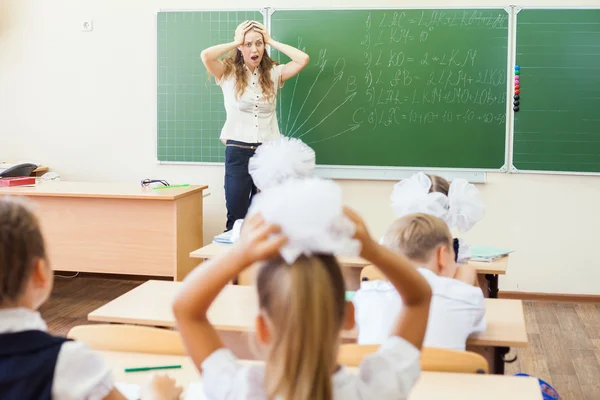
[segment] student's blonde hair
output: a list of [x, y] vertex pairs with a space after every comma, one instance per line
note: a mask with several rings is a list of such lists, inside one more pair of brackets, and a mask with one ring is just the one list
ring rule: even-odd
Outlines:
[[266, 317], [271, 336], [269, 352], [266, 357], [265, 378], [265, 388], [268, 400], [329, 400], [333, 398], [332, 376], [337, 357], [339, 337], [345, 318], [345, 286], [343, 276], [335, 257], [322, 255], [309, 257], [301, 257], [290, 266], [280, 259], [272, 260], [260, 268], [257, 278], [257, 286], [260, 308]]
[[446, 246], [453, 250], [453, 239], [450, 231], [446, 223], [442, 220], [432, 215], [421, 213], [407, 215], [395, 221], [388, 229], [383, 238], [383, 245], [393, 250], [403, 254], [410, 259], [419, 262], [427, 262], [430, 258], [435, 250], [441, 246]]
[[37, 259], [46, 259], [46, 250], [38, 219], [25, 201], [21, 199], [7, 196], [0, 199], [0, 306], [9, 304], [18, 300], [24, 290], [28, 280], [32, 273]]

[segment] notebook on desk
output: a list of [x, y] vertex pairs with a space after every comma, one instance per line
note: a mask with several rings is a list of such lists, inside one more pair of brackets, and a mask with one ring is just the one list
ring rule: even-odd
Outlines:
[[486, 246], [469, 246], [469, 250], [471, 251], [471, 256], [470, 260], [473, 261], [487, 262], [491, 262], [509, 254], [513, 252], [513, 250], [492, 247]]
[[[116, 382], [115, 387], [129, 400], [138, 400], [141, 388], [141, 386], [136, 384], [132, 384], [123, 382]], [[200, 400], [205, 399], [202, 388], [202, 384], [199, 382], [192, 382], [185, 389], [182, 398], [185, 400]]]
[[0, 178], [0, 187], [9, 187], [18, 186], [31, 185], [35, 185], [36, 181], [35, 177], [7, 177], [5, 178]]
[[214, 237], [213, 242], [213, 243], [228, 244], [232, 244], [231, 238], [232, 234], [232, 230], [225, 232], [218, 235]]

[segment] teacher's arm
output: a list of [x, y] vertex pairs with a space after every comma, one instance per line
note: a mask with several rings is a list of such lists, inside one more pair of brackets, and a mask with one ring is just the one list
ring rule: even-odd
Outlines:
[[310, 59], [309, 55], [298, 49], [289, 45], [276, 41], [272, 39], [264, 26], [258, 22], [254, 22], [255, 29], [262, 34], [266, 44], [283, 53], [292, 60], [283, 66], [281, 73], [281, 80], [280, 84], [298, 74], [309, 63]]
[[245, 34], [251, 29], [253, 28], [253, 21], [245, 21], [236, 28], [234, 36], [234, 41], [227, 43], [216, 45], [208, 48], [202, 51], [200, 56], [202, 61], [209, 73], [213, 75], [218, 81], [222, 76], [225, 70], [225, 67], [223, 63], [219, 58], [228, 52], [243, 44]]

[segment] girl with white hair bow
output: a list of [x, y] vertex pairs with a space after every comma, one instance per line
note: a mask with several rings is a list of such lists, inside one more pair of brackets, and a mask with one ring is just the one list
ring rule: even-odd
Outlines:
[[[466, 232], [484, 217], [484, 207], [479, 192], [475, 186], [464, 179], [455, 179], [450, 183], [442, 177], [435, 175], [430, 175], [420, 172], [395, 184], [391, 196], [391, 204], [395, 214], [399, 218], [412, 213], [424, 213], [435, 216], [445, 221], [452, 231], [455, 227], [462, 233]], [[468, 247], [463, 240], [454, 238], [454, 246], [456, 261], [460, 264], [465, 263], [471, 255]]]

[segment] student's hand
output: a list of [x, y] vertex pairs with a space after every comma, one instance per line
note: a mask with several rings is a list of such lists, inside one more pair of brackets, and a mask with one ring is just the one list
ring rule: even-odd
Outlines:
[[247, 20], [238, 25], [238, 26], [235, 31], [234, 36], [234, 42], [238, 45], [243, 45], [244, 41], [245, 34], [251, 29], [253, 28], [253, 23], [255, 22], [248, 20]]
[[248, 266], [255, 262], [265, 260], [273, 257], [277, 255], [280, 249], [287, 241], [287, 237], [281, 234], [281, 228], [274, 224], [267, 223], [260, 214], [255, 214], [245, 220], [240, 233], [240, 238], [235, 244], [242, 255], [248, 264]]
[[175, 380], [166, 375], [153, 374], [147, 384], [142, 387], [140, 394], [140, 400], [175, 400], [179, 399], [183, 389], [175, 384]]
[[254, 26], [254, 30], [262, 34], [265, 44], [270, 44], [272, 40], [267, 30], [264, 26], [264, 25], [259, 22], [256, 21], [252, 21], [252, 22]]
[[344, 214], [354, 223], [356, 231], [354, 237], [361, 242], [361, 257], [369, 260], [374, 251], [376, 251], [378, 245], [372, 238], [369, 233], [365, 223], [359, 215], [354, 211], [348, 207], [344, 207]]

